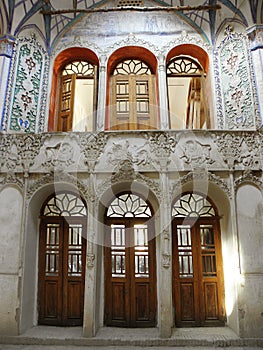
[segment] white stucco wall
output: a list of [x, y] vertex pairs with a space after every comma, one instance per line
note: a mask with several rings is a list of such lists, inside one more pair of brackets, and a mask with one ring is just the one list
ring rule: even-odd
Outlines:
[[263, 206], [262, 195], [259, 189], [252, 185], [246, 184], [239, 188], [237, 194], [237, 207], [238, 223], [239, 239], [240, 259], [241, 273], [240, 278], [239, 301], [240, 336], [262, 337], [263, 331], [263, 243]]
[[0, 333], [5, 334], [17, 334], [18, 330], [18, 317], [17, 317], [19, 310], [19, 266], [20, 244], [20, 237], [23, 199], [19, 190], [12, 186], [3, 188], [0, 192], [0, 243], [0, 313]]

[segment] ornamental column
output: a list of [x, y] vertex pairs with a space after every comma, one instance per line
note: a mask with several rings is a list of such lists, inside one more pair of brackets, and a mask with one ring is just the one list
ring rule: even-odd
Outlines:
[[263, 116], [263, 24], [259, 25], [255, 25], [249, 28], [247, 28], [247, 33], [250, 40], [250, 47], [254, 73], [257, 90], [259, 107], [260, 111], [261, 119], [261, 124], [262, 126]]
[[3, 117], [5, 105], [5, 102], [7, 102], [7, 98], [11, 98], [7, 96], [8, 77], [10, 69], [12, 55], [13, 47], [15, 40], [15, 38], [9, 35], [7, 35], [0, 38], [0, 93], [0, 130], [7, 129], [7, 125], [3, 125]]
[[96, 130], [97, 131], [103, 131], [105, 128], [106, 107], [106, 65], [107, 57], [104, 55], [99, 58], [100, 61], [99, 72], [98, 95], [97, 113]]
[[166, 68], [165, 56], [163, 55], [159, 55], [158, 58], [158, 85], [159, 99], [160, 119], [160, 129], [165, 130], [169, 129], [169, 117], [168, 104], [167, 89]]

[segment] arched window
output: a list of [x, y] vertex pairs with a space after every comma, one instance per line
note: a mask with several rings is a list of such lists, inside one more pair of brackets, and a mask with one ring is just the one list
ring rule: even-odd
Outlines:
[[97, 67], [89, 62], [82, 60], [77, 60], [66, 64], [61, 71], [60, 76], [61, 86], [60, 91], [57, 130], [60, 131], [92, 131], [94, 122], [94, 113], [96, 109], [97, 74]]
[[172, 208], [173, 224], [173, 287], [175, 314], [175, 323], [179, 326], [183, 326], [224, 325], [224, 292], [222, 266], [222, 260], [219, 217], [213, 204], [205, 195], [198, 193], [185, 193], [176, 201]]
[[203, 68], [196, 58], [186, 55], [178, 55], [169, 60], [167, 67], [167, 81], [169, 106], [170, 122], [171, 129], [182, 129], [186, 128], [193, 129], [209, 128], [209, 122], [207, 98], [206, 94], [205, 79], [206, 76]]
[[144, 62], [138, 59], [128, 58], [117, 64], [114, 68], [111, 75], [111, 103], [110, 129], [115, 130], [131, 130], [152, 129], [156, 128], [156, 113], [154, 87], [154, 75], [150, 67]]

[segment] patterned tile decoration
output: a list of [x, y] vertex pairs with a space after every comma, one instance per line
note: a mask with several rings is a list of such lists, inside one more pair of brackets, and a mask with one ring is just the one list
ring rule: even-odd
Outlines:
[[[241, 34], [234, 33], [227, 36], [220, 45], [216, 55], [216, 60], [217, 62], [215, 74], [216, 78], [218, 118], [219, 118], [218, 122], [219, 128], [230, 129], [228, 130], [249, 129], [255, 129], [257, 117], [257, 114], [255, 106], [254, 89], [255, 82], [253, 80], [254, 76], [252, 67], [248, 53], [248, 46], [247, 39]], [[219, 84], [222, 89], [219, 89]]]
[[13, 58], [13, 63], [9, 79], [9, 88], [7, 101], [12, 101], [12, 105], [6, 106], [5, 111], [3, 130], [8, 129], [11, 131], [24, 132], [44, 132], [46, 99], [47, 95], [47, 77], [49, 60], [47, 54], [37, 41], [35, 35], [32, 35], [31, 38], [26, 38], [20, 39], [16, 45], [16, 51]]

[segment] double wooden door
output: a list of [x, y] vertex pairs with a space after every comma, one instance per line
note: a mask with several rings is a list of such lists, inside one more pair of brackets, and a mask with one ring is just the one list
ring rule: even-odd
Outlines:
[[153, 230], [149, 224], [137, 219], [116, 219], [107, 221], [105, 245], [105, 325], [128, 327], [148, 327], [155, 326], [156, 310], [155, 263], [155, 243]]
[[175, 312], [175, 322], [177, 326], [206, 326], [211, 325], [215, 326], [224, 324], [224, 300], [223, 279], [221, 249], [219, 230], [219, 223], [214, 219], [199, 219], [194, 222], [177, 219], [173, 221], [173, 296]]
[[39, 324], [62, 326], [68, 326], [81, 325], [83, 318], [84, 290], [86, 241], [83, 235], [85, 231], [85, 218], [81, 217], [49, 217], [41, 219], [41, 224], [39, 246]]

